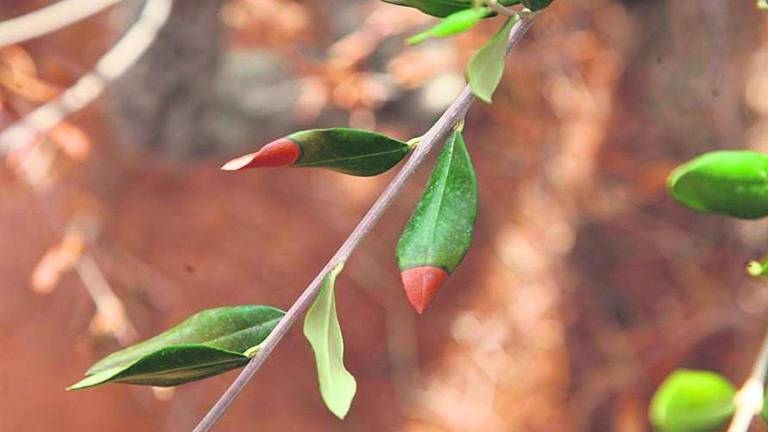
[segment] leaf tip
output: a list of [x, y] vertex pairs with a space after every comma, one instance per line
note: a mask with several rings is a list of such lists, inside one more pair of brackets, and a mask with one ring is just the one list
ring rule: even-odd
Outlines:
[[432, 300], [435, 296], [437, 292], [449, 275], [446, 271], [438, 267], [430, 266], [422, 266], [404, 270], [401, 274], [401, 279], [409, 302], [419, 314], [423, 313]]
[[254, 159], [255, 153], [251, 153], [243, 156], [238, 157], [227, 162], [220, 167], [221, 170], [226, 171], [236, 171], [247, 167], [249, 163]]
[[220, 168], [225, 171], [236, 171], [244, 169], [263, 167], [285, 167], [293, 165], [301, 156], [301, 151], [298, 145], [288, 138], [281, 138], [267, 144], [258, 151], [230, 160]]
[[407, 44], [405, 45], [412, 46], [417, 45], [424, 42], [430, 38], [430, 34], [427, 32], [423, 32], [410, 37], [406, 39], [405, 43]]

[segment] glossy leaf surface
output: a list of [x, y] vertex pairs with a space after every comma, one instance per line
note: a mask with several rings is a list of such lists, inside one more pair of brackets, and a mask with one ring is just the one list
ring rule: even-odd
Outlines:
[[165, 386], [175, 385], [203, 378], [245, 365], [249, 358], [242, 353], [262, 343], [285, 313], [281, 310], [267, 306], [253, 306], [247, 305], [211, 309], [197, 313], [173, 328], [155, 337], [112, 354], [93, 365], [86, 373], [86, 378], [69, 388], [76, 389], [111, 382]]
[[410, 147], [404, 142], [374, 132], [356, 129], [341, 128], [319, 129], [298, 132], [287, 137], [301, 146], [301, 156], [293, 166], [298, 167], [319, 167], [332, 169], [347, 174], [359, 176], [372, 176], [387, 171], [403, 159], [410, 151]]
[[[403, 280], [409, 299], [416, 309], [421, 312], [434, 295], [436, 290], [447, 275], [443, 275], [433, 269], [439, 269], [451, 274], [460, 263], [469, 249], [477, 213], [478, 195], [476, 175], [463, 138], [459, 132], [455, 132], [447, 141], [439, 156], [427, 187], [413, 214], [400, 237], [397, 247], [397, 256], [398, 264], [403, 274]], [[426, 272], [421, 270], [414, 278], [414, 273], [405, 273], [411, 269], [422, 269], [428, 267], [434, 270]]]
[[223, 165], [222, 169], [228, 171], [237, 171], [248, 169], [266, 167], [312, 167], [325, 168], [356, 176], [371, 176], [379, 174], [391, 168], [404, 158], [412, 150], [407, 143], [370, 131], [345, 128], [303, 130], [268, 143], [256, 152], [233, 159]]
[[731, 417], [735, 409], [733, 400], [736, 390], [730, 382], [719, 374], [707, 371], [680, 369], [670, 374], [661, 385], [652, 399], [649, 411], [650, 421], [657, 430], [663, 432], [704, 432], [717, 430], [727, 419]]
[[492, 13], [490, 9], [486, 7], [475, 8], [467, 9], [456, 12], [443, 19], [440, 23], [425, 31], [408, 38], [407, 43], [411, 45], [420, 43], [431, 38], [440, 38], [449, 37], [461, 33], [470, 29], [476, 25], [480, 20], [488, 16]]
[[330, 272], [324, 278], [321, 290], [317, 298], [306, 314], [304, 325], [304, 333], [312, 347], [315, 357], [318, 374], [318, 378], [321, 395], [328, 409], [336, 416], [343, 419], [347, 414], [356, 392], [357, 385], [354, 377], [346, 368], [343, 361], [344, 349], [344, 344], [336, 309], [335, 300], [335, 282], [336, 278], [343, 268], [344, 263], [340, 263]]
[[753, 219], [768, 216], [768, 155], [750, 151], [715, 151], [698, 157], [674, 170], [668, 180], [668, 187], [675, 200], [697, 211], [718, 213], [738, 218]]
[[493, 37], [473, 55], [469, 62], [467, 72], [469, 84], [474, 94], [480, 99], [490, 104], [493, 95], [501, 80], [504, 72], [508, 41], [511, 30], [518, 18], [509, 18]]

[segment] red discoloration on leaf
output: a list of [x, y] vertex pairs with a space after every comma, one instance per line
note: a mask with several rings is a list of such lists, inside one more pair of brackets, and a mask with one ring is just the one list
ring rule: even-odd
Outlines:
[[293, 165], [301, 156], [301, 149], [296, 143], [287, 138], [281, 138], [264, 146], [257, 152], [245, 155], [234, 159], [228, 162], [221, 167], [222, 170], [231, 171], [261, 167], [285, 167]]
[[401, 274], [401, 278], [408, 300], [417, 312], [421, 314], [433, 299], [437, 292], [449, 275], [446, 271], [438, 267], [430, 266], [422, 266], [405, 270]]

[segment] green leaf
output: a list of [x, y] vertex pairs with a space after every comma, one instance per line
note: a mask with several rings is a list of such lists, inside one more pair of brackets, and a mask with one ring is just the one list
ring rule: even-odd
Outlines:
[[221, 169], [228, 171], [236, 171], [255, 168], [300, 167], [314, 167], [325, 168], [356, 176], [371, 176], [379, 174], [393, 167], [409, 153], [412, 148], [406, 143], [371, 131], [343, 128], [332, 128], [301, 131], [268, 143], [257, 151], [231, 160], [223, 165]]
[[448, 140], [438, 158], [427, 188], [397, 243], [397, 261], [402, 272], [404, 287], [412, 304], [419, 312], [423, 311], [447, 275], [437, 270], [452, 273], [465, 256], [470, 246], [477, 213], [478, 193], [476, 176], [471, 160], [461, 133], [455, 131]]
[[662, 432], [704, 432], [717, 430], [726, 420], [732, 416], [735, 408], [733, 400], [736, 390], [730, 382], [719, 374], [707, 371], [680, 369], [669, 375], [659, 388], [651, 401], [649, 412], [650, 421], [656, 429]]
[[522, 0], [522, 2], [526, 8], [531, 9], [529, 10], [535, 11], [543, 9], [547, 7], [551, 4], [553, 0]]
[[504, 70], [509, 36], [512, 28], [519, 18], [517, 17], [508, 18], [505, 23], [490, 40], [473, 55], [468, 66], [468, 78], [469, 84], [474, 94], [483, 101], [490, 103], [493, 95], [501, 80]]
[[165, 386], [176, 385], [204, 378], [242, 366], [248, 362], [246, 351], [260, 344], [269, 334], [285, 313], [281, 310], [267, 306], [244, 305], [211, 309], [197, 313], [173, 328], [155, 337], [112, 354], [93, 365], [86, 373], [86, 378], [68, 389], [78, 389], [111, 382]]
[[287, 138], [297, 143], [301, 148], [301, 156], [293, 166], [298, 167], [319, 167], [332, 169], [347, 174], [359, 176], [370, 176], [377, 175], [388, 170], [398, 163], [412, 150], [406, 143], [374, 132], [356, 129], [340, 128], [318, 129], [299, 132], [289, 135]]
[[345, 367], [343, 361], [344, 348], [343, 339], [337, 315], [334, 295], [336, 278], [343, 268], [343, 261], [326, 275], [317, 298], [306, 314], [304, 325], [304, 333], [313, 349], [317, 367], [320, 391], [325, 404], [332, 413], [338, 417], [343, 419], [348, 412], [356, 391], [357, 385], [354, 377]]
[[697, 211], [718, 213], [738, 218], [755, 219], [768, 215], [768, 155], [750, 151], [715, 151], [701, 156], [679, 167], [672, 172], [668, 180], [668, 187], [675, 200]]
[[768, 0], [757, 0], [757, 8], [764, 11], [768, 11]]
[[[434, 16], [443, 18], [459, 11], [472, 8], [475, 5], [472, 0], [382, 0], [388, 3], [403, 6], [407, 6], [416, 8], [425, 13]], [[500, 0], [499, 3], [504, 6], [512, 6], [520, 3], [520, 0]]]
[[429, 29], [407, 39], [407, 43], [410, 45], [418, 44], [431, 38], [440, 38], [449, 37], [466, 31], [472, 28], [482, 19], [488, 16], [492, 13], [490, 9], [486, 7], [475, 8], [467, 9], [456, 12], [443, 19], [440, 23]]

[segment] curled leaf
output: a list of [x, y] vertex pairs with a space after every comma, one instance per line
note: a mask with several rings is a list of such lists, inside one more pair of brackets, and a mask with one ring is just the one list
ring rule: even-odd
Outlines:
[[84, 388], [111, 382], [160, 386], [171, 386], [205, 378], [245, 365], [248, 361], [250, 352], [266, 338], [285, 313], [273, 307], [244, 305], [211, 309], [197, 313], [173, 328], [155, 337], [112, 354], [96, 363], [87, 371], [84, 379], [69, 388], [70, 390]]
[[666, 378], [657, 391], [652, 399], [649, 411], [649, 418], [654, 427], [661, 432], [704, 432], [717, 430], [719, 426], [732, 416], [735, 408], [733, 399], [737, 390], [730, 382], [719, 374], [707, 371], [681, 369], [675, 371]]
[[343, 361], [344, 345], [335, 305], [335, 279], [344, 267], [343, 261], [325, 276], [320, 293], [315, 301], [306, 314], [304, 325], [304, 333], [313, 349], [317, 367], [319, 384], [321, 395], [328, 409], [336, 416], [343, 419], [348, 412], [356, 391], [357, 385], [354, 377], [346, 368]]
[[374, 132], [356, 129], [342, 128], [332, 128], [301, 131], [271, 142], [256, 152], [232, 160], [221, 166], [223, 170], [233, 171], [261, 167], [314, 167], [325, 168], [356, 176], [374, 176], [386, 171], [402, 160], [412, 150], [406, 143]]
[[674, 170], [668, 178], [668, 187], [675, 200], [697, 211], [718, 213], [742, 219], [754, 219], [768, 216], [768, 155], [751, 151], [715, 151], [698, 157]]
[[402, 234], [397, 245], [397, 258], [403, 284], [408, 300], [419, 313], [423, 312], [436, 294], [441, 285], [460, 263], [470, 247], [474, 225], [476, 219], [478, 199], [476, 175], [462, 135], [456, 131], [447, 141], [444, 148], [438, 158], [428, 185], [421, 199]]

